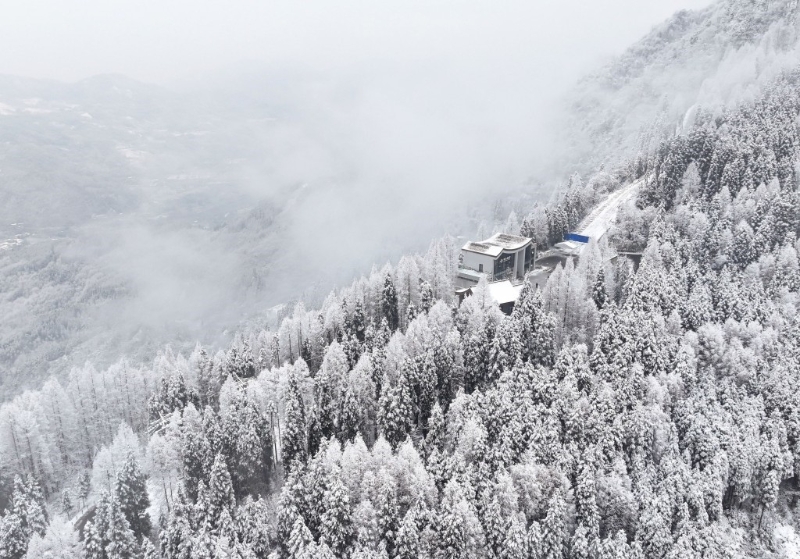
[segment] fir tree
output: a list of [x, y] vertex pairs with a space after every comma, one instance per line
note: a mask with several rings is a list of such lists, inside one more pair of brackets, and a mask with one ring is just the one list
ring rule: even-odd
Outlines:
[[391, 445], [395, 448], [406, 438], [413, 424], [413, 407], [408, 379], [405, 374], [401, 373], [395, 386], [384, 386], [384, 390], [379, 400], [378, 421], [382, 434]]
[[499, 325], [489, 351], [489, 361], [490, 365], [489, 372], [491, 381], [497, 380], [503, 372], [511, 370], [519, 360], [521, 363], [523, 352], [523, 348], [517, 321], [513, 320], [509, 318], [505, 318]]
[[492, 555], [499, 557], [504, 549], [507, 530], [508, 519], [503, 517], [502, 510], [497, 497], [492, 497], [489, 490], [484, 491], [483, 499], [486, 501], [482, 508], [481, 514], [484, 531], [487, 542], [487, 546]]
[[433, 405], [432, 411], [427, 423], [427, 432], [425, 440], [425, 446], [428, 452], [435, 449], [443, 452], [445, 448], [447, 424], [443, 409], [438, 402]]
[[513, 516], [505, 536], [500, 555], [500, 559], [527, 559], [529, 556], [526, 523], [524, 514], [518, 513]]
[[62, 493], [61, 504], [61, 508], [63, 513], [69, 518], [71, 515], [74, 508], [72, 497], [72, 491], [66, 488]]
[[141, 471], [133, 453], [129, 453], [117, 478], [116, 489], [116, 496], [119, 502], [119, 506], [136, 538], [140, 541], [149, 535], [151, 528], [151, 523], [147, 510], [150, 505], [146, 484], [146, 477]]
[[598, 310], [602, 310], [608, 301], [608, 297], [605, 282], [605, 275], [603, 267], [600, 265], [592, 292], [592, 298]]
[[307, 437], [308, 453], [311, 456], [315, 455], [319, 449], [323, 439], [323, 433], [319, 417], [318, 409], [316, 406], [312, 408], [308, 422], [308, 433]]
[[352, 440], [365, 428], [363, 420], [364, 416], [361, 403], [355, 392], [349, 386], [344, 393], [339, 423], [339, 436], [344, 441], [348, 441]]
[[288, 553], [288, 559], [309, 559], [309, 548], [313, 546], [313, 538], [310, 532], [304, 523], [302, 517], [296, 517], [287, 543]]
[[413, 302], [409, 302], [407, 309], [406, 324], [410, 324], [418, 316], [419, 312], [416, 306]]
[[36, 535], [43, 536], [47, 528], [48, 520], [44, 498], [34, 476], [28, 476], [25, 481], [17, 475], [14, 481], [14, 487], [11, 499], [12, 511], [7, 511], [0, 520], [0, 557], [8, 557], [12, 559], [19, 559], [25, 555], [32, 536]]
[[391, 332], [397, 330], [399, 323], [399, 315], [398, 298], [393, 279], [389, 273], [387, 273], [384, 280], [384, 284], [382, 293], [381, 308], [384, 317]]
[[434, 301], [434, 295], [433, 290], [430, 284], [424, 280], [420, 280], [420, 310], [422, 313], [426, 313], [430, 310], [433, 305]]
[[445, 506], [442, 511], [442, 515], [438, 520], [438, 537], [436, 559], [467, 559], [467, 540], [466, 527], [463, 518], [456, 509], [451, 506]]
[[255, 376], [257, 372], [256, 369], [256, 361], [249, 343], [247, 339], [245, 338], [242, 343], [241, 353], [240, 351], [241, 362], [238, 368], [237, 374], [242, 378], [251, 378]]
[[377, 516], [374, 506], [370, 498], [364, 498], [357, 506], [352, 517], [355, 537], [354, 552], [359, 551], [363, 553], [376, 550], [378, 547], [379, 534]]
[[13, 513], [6, 513], [0, 520], [0, 557], [11, 559], [22, 559], [25, 555], [28, 547], [30, 536], [24, 526], [21, 518], [17, 515]]
[[141, 559], [161, 559], [158, 551], [151, 541], [146, 538], [142, 542], [141, 546], [140, 555]]
[[78, 482], [78, 496], [80, 500], [81, 504], [81, 509], [85, 508], [86, 504], [86, 500], [90, 492], [91, 486], [90, 477], [88, 471], [84, 471], [79, 475]]
[[182, 442], [182, 454], [184, 476], [183, 485], [190, 499], [194, 501], [197, 497], [197, 488], [200, 481], [206, 480], [212, 464], [213, 456], [210, 444], [206, 436], [204, 431], [196, 432], [189, 430], [185, 430]]
[[162, 378], [160, 388], [158, 392], [153, 394], [148, 402], [148, 406], [151, 420], [156, 420], [167, 417], [177, 410], [183, 410], [189, 402], [197, 404], [197, 395], [188, 388], [184, 377], [181, 373], [166, 378]]
[[192, 506], [188, 503], [183, 490], [179, 488], [177, 496], [173, 502], [173, 506], [165, 527], [161, 529], [159, 536], [160, 550], [163, 559], [191, 559], [193, 523]]
[[353, 307], [352, 312], [346, 312], [345, 327], [346, 335], [355, 339], [359, 344], [363, 344], [365, 341], [366, 329], [367, 325], [362, 303], [358, 300]]
[[299, 467], [289, 472], [281, 492], [278, 505], [277, 522], [277, 532], [279, 548], [283, 556], [289, 555], [289, 541], [297, 519], [303, 520], [305, 505], [305, 488], [303, 484], [302, 468]]
[[211, 375], [212, 363], [205, 348], [199, 347], [198, 343], [196, 366], [198, 390], [198, 398], [200, 406], [208, 405], [212, 382]]
[[512, 320], [517, 326], [517, 337], [521, 346], [520, 357], [524, 360], [538, 365], [552, 366], [555, 359], [555, 325], [553, 317], [545, 311], [540, 291], [526, 283], [512, 314]]
[[34, 534], [44, 536], [49, 522], [45, 499], [37, 479], [32, 475], [28, 475], [24, 481], [19, 477], [15, 478], [12, 500], [12, 513], [20, 519], [24, 531], [28, 539]]
[[273, 524], [274, 510], [263, 498], [255, 499], [248, 497], [238, 511], [236, 517], [236, 529], [240, 541], [258, 557], [266, 557], [270, 553], [272, 533], [271, 529]]
[[407, 375], [412, 392], [412, 400], [416, 415], [415, 424], [424, 425], [427, 421], [431, 410], [436, 400], [436, 393], [437, 375], [435, 361], [431, 351], [427, 351], [422, 355], [418, 355], [414, 360], [403, 362], [403, 375]]
[[421, 533], [421, 527], [419, 521], [419, 510], [416, 505], [408, 510], [403, 518], [399, 528], [396, 540], [395, 559], [416, 559], [422, 556]]
[[285, 412], [285, 425], [283, 429], [281, 450], [284, 467], [287, 471], [294, 467], [295, 462], [305, 462], [307, 449], [306, 417], [304, 404], [296, 375], [292, 374], [289, 379], [289, 384], [286, 397]]
[[593, 469], [591, 464], [587, 461], [583, 461], [578, 467], [576, 484], [574, 489], [576, 510], [576, 521], [581, 526], [585, 526], [587, 530], [587, 534], [590, 544], [599, 536], [599, 514], [596, 499], [596, 489]]
[[576, 529], [570, 541], [570, 557], [576, 559], [592, 559], [596, 554], [595, 549], [590, 541], [591, 537], [588, 529], [585, 525], [581, 524]]
[[104, 492], [101, 497], [96, 507], [94, 518], [87, 524], [84, 545], [86, 559], [133, 559], [139, 557], [139, 549], [137, 545], [135, 536], [126, 519], [115, 496]]
[[336, 556], [344, 556], [352, 537], [352, 523], [350, 512], [349, 495], [338, 475], [333, 474], [329, 486], [323, 497], [323, 511], [321, 516], [320, 537], [320, 542], [326, 544]]
[[565, 536], [565, 512], [566, 504], [560, 490], [556, 490], [548, 503], [547, 515], [542, 524], [541, 533], [542, 534], [539, 546], [542, 559], [562, 559], [564, 556], [565, 548], [564, 544]]
[[399, 506], [395, 481], [389, 473], [384, 468], [378, 473], [376, 491], [375, 504], [380, 542], [380, 547], [389, 553], [393, 553], [396, 539], [399, 528]]
[[212, 531], [218, 529], [221, 516], [225, 511], [230, 517], [235, 509], [235, 497], [230, 475], [224, 458], [222, 454], [217, 454], [213, 463], [209, 479], [207, 520]]

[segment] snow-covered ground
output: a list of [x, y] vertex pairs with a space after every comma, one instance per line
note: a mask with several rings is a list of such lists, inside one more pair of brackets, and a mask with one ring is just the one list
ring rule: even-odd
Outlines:
[[792, 526], [785, 524], [780, 524], [775, 529], [774, 534], [777, 541], [782, 552], [782, 556], [788, 559], [800, 559], [800, 537]]
[[0, 240], [0, 251], [5, 250], [9, 250], [14, 247], [19, 245], [22, 243], [22, 239], [18, 236], [13, 238], [4, 240]]
[[613, 223], [616, 218], [619, 208], [628, 201], [632, 200], [644, 180], [644, 177], [620, 188], [613, 192], [590, 213], [578, 226], [574, 232], [598, 240], [606, 233]]

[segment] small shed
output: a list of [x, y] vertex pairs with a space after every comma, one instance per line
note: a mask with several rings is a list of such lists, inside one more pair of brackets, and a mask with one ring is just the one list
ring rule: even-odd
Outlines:
[[[488, 283], [487, 288], [490, 296], [505, 314], [510, 315], [513, 310], [516, 301], [519, 297], [524, 286], [524, 282], [515, 284], [508, 280], [498, 282]], [[472, 295], [472, 287], [455, 290], [460, 303], [463, 302], [464, 298]]]
[[514, 284], [507, 280], [488, 284], [487, 287], [492, 298], [500, 307], [505, 314], [510, 315], [513, 310], [516, 301], [521, 294], [524, 283]]

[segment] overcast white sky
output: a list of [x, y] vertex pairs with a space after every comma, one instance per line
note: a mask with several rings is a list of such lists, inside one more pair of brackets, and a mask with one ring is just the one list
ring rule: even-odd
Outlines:
[[101, 73], [120, 73], [142, 80], [162, 83], [206, 73], [243, 60], [279, 64], [301, 64], [332, 69], [353, 64], [387, 61], [413, 64], [418, 60], [486, 64], [507, 63], [522, 64], [531, 71], [552, 70], [555, 63], [571, 74], [597, 62], [597, 58], [616, 54], [678, 9], [704, 7], [711, 0], [509, 0], [500, 2], [455, 0], [339, 0], [282, 1], [266, 0], [231, 0], [212, 2], [200, 0], [16, 0], [5, 5], [0, 23], [0, 73], [71, 80]]

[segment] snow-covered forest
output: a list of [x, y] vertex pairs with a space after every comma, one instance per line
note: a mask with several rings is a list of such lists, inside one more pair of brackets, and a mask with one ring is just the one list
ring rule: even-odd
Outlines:
[[[565, 194], [550, 204], [531, 208], [515, 232], [533, 237], [541, 249], [558, 240], [612, 190], [638, 177], [646, 180], [634, 204], [624, 208], [609, 236], [555, 270], [542, 290], [526, 286], [510, 317], [501, 313], [482, 284], [458, 306], [453, 283], [458, 257], [453, 238], [440, 239], [423, 255], [407, 256], [330, 295], [319, 310], [297, 305], [276, 331], [242, 331], [228, 350], [210, 354], [200, 346], [188, 357], [165, 351], [147, 368], [121, 362], [100, 372], [89, 365], [17, 397], [0, 409], [4, 517], [0, 521], [0, 556], [113, 558], [276, 557], [575, 559], [766, 556], [781, 549], [780, 535], [794, 536], [800, 462], [800, 379], [798, 135], [800, 71], [778, 77], [758, 99], [727, 111], [699, 111], [693, 126], [613, 171], [599, 171], [585, 182], [574, 176]], [[616, 251], [643, 252], [639, 265]]]
[[[461, 241], [448, 235], [433, 241], [425, 253], [406, 255], [325, 296], [321, 306], [303, 301], [282, 308], [277, 328], [241, 327], [227, 347], [197, 345], [189, 354], [165, 347], [149, 364], [123, 358], [106, 368], [87, 363], [0, 404], [0, 559], [340, 559], [716, 559], [740, 557], [800, 557], [800, 69], [786, 70], [797, 53], [797, 1], [724, 0], [701, 12], [681, 12], [638, 43], [600, 75], [583, 82], [576, 115], [575, 141], [598, 144], [596, 153], [568, 169], [560, 191], [547, 203], [509, 197], [495, 206], [495, 223], [482, 225], [476, 239], [499, 231], [529, 237], [542, 253], [560, 242], [616, 190], [637, 182], [635, 199], [621, 206], [609, 232], [554, 268], [544, 285], [525, 284], [511, 314], [501, 312], [483, 279], [463, 301], [455, 293]], [[35, 274], [36, 266], [13, 265], [20, 275]], [[47, 323], [37, 335], [50, 340]], [[588, 153], [584, 147], [564, 159]]]

